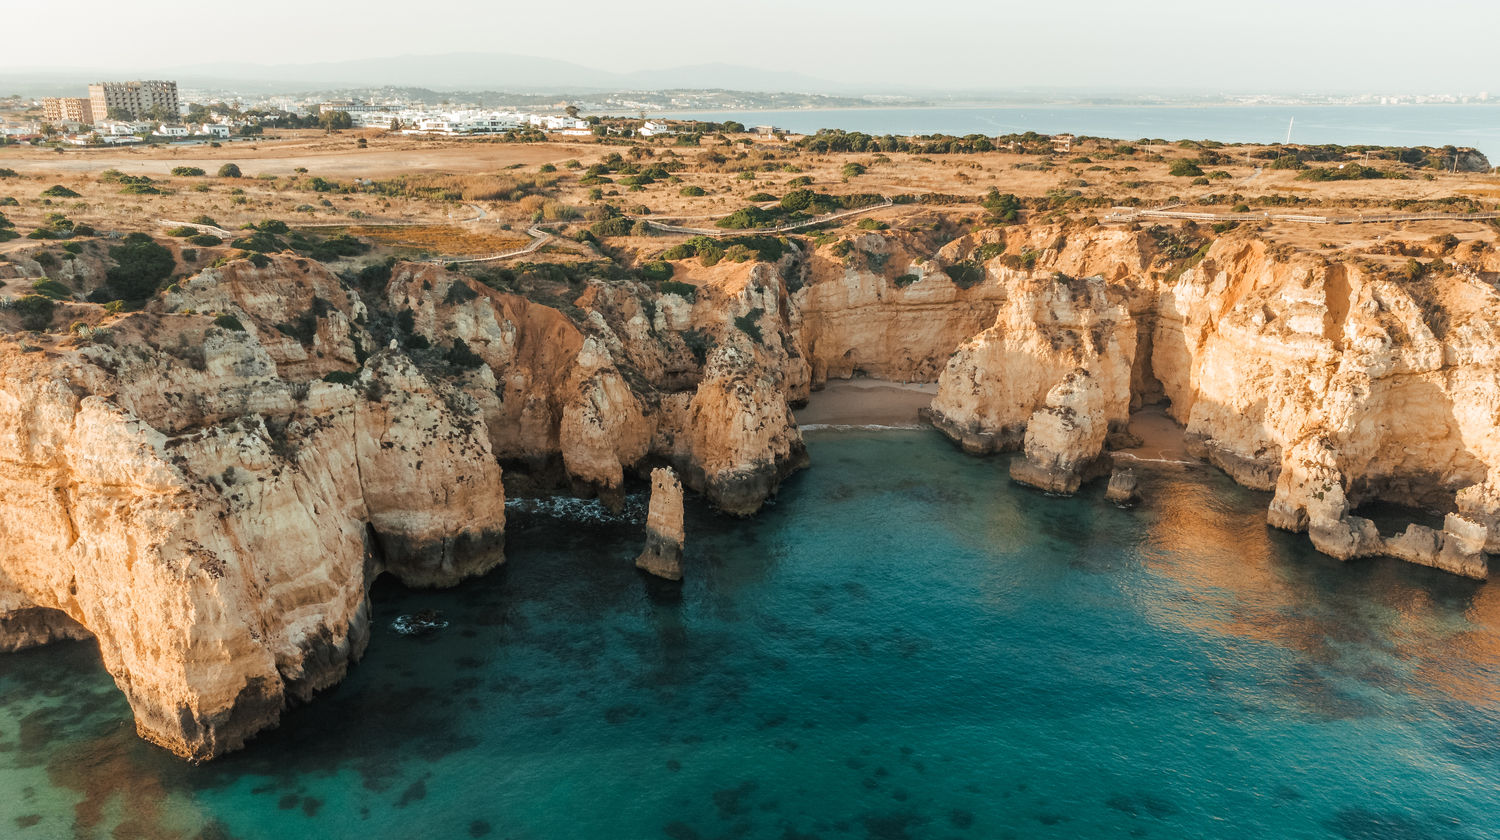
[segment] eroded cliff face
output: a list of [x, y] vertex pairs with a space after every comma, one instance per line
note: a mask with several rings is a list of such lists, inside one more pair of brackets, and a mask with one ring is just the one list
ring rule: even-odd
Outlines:
[[1043, 407], [1048, 393], [1075, 370], [1084, 370], [1099, 395], [1096, 406], [1100, 428], [1121, 428], [1127, 423], [1131, 401], [1132, 370], [1136, 354], [1136, 327], [1122, 293], [1099, 277], [1079, 278], [1043, 272], [1016, 272], [999, 267], [998, 278], [1009, 294], [995, 323], [959, 348], [944, 368], [929, 416], [933, 422], [966, 450], [975, 454], [1020, 449], [1032, 416]]
[[[1027, 449], [1013, 473], [1024, 482], [1066, 493], [1077, 466], [1102, 453], [1106, 441], [1093, 428], [1120, 432], [1132, 406], [1161, 399], [1185, 429], [1190, 449], [1247, 486], [1276, 493], [1268, 518], [1272, 525], [1309, 533], [1316, 548], [1343, 559], [1382, 553], [1476, 577], [1487, 574], [1480, 548], [1496, 548], [1500, 422], [1500, 295], [1485, 274], [1494, 270], [1482, 241], [1467, 249], [1456, 269], [1410, 278], [1367, 258], [1337, 259], [1292, 251], [1251, 235], [1223, 238], [1199, 254], [1201, 261], [1174, 269], [1145, 243], [1112, 231], [1091, 246], [1039, 252], [1031, 270], [1010, 269], [999, 258], [986, 265], [988, 277], [1006, 290], [995, 323], [959, 347], [944, 369], [930, 413], [933, 423], [971, 453]], [[1444, 527], [1384, 536], [1352, 510], [1376, 498], [1448, 512]], [[1073, 371], [1084, 372], [1101, 393], [1069, 387], [1053, 392]], [[1081, 405], [1097, 405], [1087, 423], [1077, 412]]]
[[[1494, 500], [1488, 483], [1500, 454], [1500, 297], [1492, 284], [1460, 272], [1404, 278], [1357, 260], [1335, 262], [1312, 256], [1278, 257], [1258, 240], [1227, 240], [1217, 243], [1203, 262], [1163, 290], [1152, 366], [1172, 399], [1170, 411], [1185, 425], [1191, 447], [1247, 486], [1275, 491], [1270, 520], [1274, 526], [1308, 532], [1319, 550], [1343, 558], [1386, 553], [1478, 578], [1486, 574], [1473, 546], [1493, 545]], [[1373, 498], [1452, 511], [1433, 551], [1416, 551], [1414, 538], [1396, 542], [1350, 511]]]
[[[452, 582], [500, 563], [505, 505], [499, 469], [482, 434], [453, 409], [442, 385], [426, 379], [402, 353], [387, 351], [368, 359], [356, 378], [351, 369], [363, 343], [360, 306], [320, 266], [279, 259], [263, 270], [237, 263], [184, 282], [159, 308], [112, 319], [107, 329], [80, 329], [70, 341], [53, 336], [31, 353], [8, 341], [0, 356], [0, 603], [6, 606], [6, 648], [88, 633], [96, 637], [104, 664], [130, 700], [140, 735], [188, 758], [208, 758], [241, 745], [248, 736], [276, 722], [284, 706], [338, 681], [368, 641], [368, 585], [383, 570], [416, 585]], [[307, 330], [286, 324], [281, 300], [305, 294], [324, 302]], [[347, 385], [308, 377], [343, 367]]]
[[[531, 472], [538, 490], [554, 490], [559, 481], [575, 492], [618, 503], [627, 475], [648, 475], [651, 463], [671, 463], [689, 485], [726, 512], [752, 515], [787, 475], [806, 465], [805, 451], [789, 407], [807, 395], [809, 374], [796, 339], [782, 276], [773, 264], [729, 264], [693, 277], [697, 291], [692, 303], [675, 294], [658, 296], [632, 281], [591, 281], [575, 300], [581, 314], [578, 324], [557, 311], [432, 266], [405, 265], [394, 273], [385, 293], [394, 312], [410, 313], [411, 329], [429, 345], [450, 352], [459, 339], [475, 358], [460, 379], [461, 389], [479, 405], [496, 457]], [[695, 342], [704, 358], [698, 359], [688, 341]]]
[[[940, 383], [930, 418], [970, 452], [1024, 451], [1012, 465], [1017, 479], [1062, 494], [1105, 470], [1133, 407], [1166, 401], [1195, 451], [1246, 485], [1275, 492], [1268, 518], [1343, 559], [1381, 552], [1476, 577], [1488, 573], [1483, 551], [1500, 549], [1500, 312], [1494, 252], [1468, 242], [1458, 269], [1409, 280], [1370, 260], [1297, 254], [1252, 235], [1231, 235], [1206, 248], [1185, 234], [1071, 224], [995, 228], [939, 244], [908, 234], [859, 234], [846, 249], [808, 247], [773, 263], [678, 264], [675, 279], [693, 291], [661, 294], [632, 279], [588, 278], [554, 294], [552, 307], [428, 264], [398, 264], [378, 288], [355, 288], [313, 262], [281, 255], [260, 268], [240, 260], [180, 282], [141, 311], [116, 316], [95, 305], [59, 304], [48, 332], [24, 332], [14, 311], [0, 316], [0, 651], [90, 635], [134, 710], [140, 734], [188, 758], [212, 758], [276, 722], [286, 706], [338, 681], [369, 640], [367, 590], [386, 571], [413, 585], [448, 586], [503, 562], [504, 480], [527, 492], [570, 492], [618, 502], [627, 482], [665, 464], [724, 512], [750, 515], [808, 458], [792, 412], [825, 379], [856, 374]], [[1447, 513], [1443, 526], [1383, 535], [1355, 509], [1372, 498], [1419, 504]]]
[[141, 735], [188, 758], [210, 759], [276, 722], [284, 707], [340, 680], [369, 639], [367, 591], [376, 576], [389, 571], [414, 586], [449, 586], [503, 562], [504, 463], [523, 475], [523, 486], [620, 499], [627, 477], [666, 462], [728, 513], [750, 514], [807, 458], [789, 408], [809, 387], [780, 273], [774, 265], [732, 264], [701, 280], [696, 302], [658, 296], [634, 281], [589, 280], [577, 293], [574, 316], [430, 265], [397, 264], [384, 288], [359, 290], [313, 262], [287, 255], [261, 266], [239, 260], [179, 282], [140, 312], [111, 316], [102, 307], [64, 304], [52, 320], [79, 319], [70, 334], [12, 332], [0, 349], [0, 650], [93, 635], [111, 675], [130, 699]]

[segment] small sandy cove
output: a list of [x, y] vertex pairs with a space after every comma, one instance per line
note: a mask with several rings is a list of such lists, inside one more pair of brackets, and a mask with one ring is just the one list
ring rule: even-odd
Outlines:
[[937, 391], [936, 383], [903, 383], [864, 378], [848, 380], [830, 380], [822, 389], [811, 393], [807, 406], [794, 411], [799, 426], [834, 425], [914, 425], [921, 423], [916, 413], [929, 405]]

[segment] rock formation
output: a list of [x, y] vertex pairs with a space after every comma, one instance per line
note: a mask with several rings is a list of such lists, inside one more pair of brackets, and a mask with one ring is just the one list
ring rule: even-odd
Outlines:
[[1035, 411], [1027, 422], [1024, 443], [1025, 458], [1011, 461], [1010, 474], [1013, 480], [1050, 492], [1062, 494], [1074, 494], [1084, 479], [1099, 471], [1106, 434], [1104, 395], [1091, 373], [1081, 367], [1071, 372], [1049, 391], [1043, 405]]
[[1133, 470], [1115, 468], [1110, 476], [1106, 492], [1107, 500], [1118, 505], [1126, 506], [1134, 504], [1139, 501], [1138, 478]]
[[[369, 642], [369, 587], [384, 572], [415, 586], [449, 586], [503, 562], [504, 463], [526, 487], [584, 493], [617, 503], [626, 479], [651, 453], [674, 464], [723, 510], [750, 514], [807, 458], [788, 406], [807, 386], [777, 270], [764, 265], [732, 265], [676, 329], [657, 332], [646, 314], [649, 291], [633, 283], [594, 283], [580, 299], [591, 305], [580, 319], [430, 265], [397, 264], [381, 290], [358, 289], [310, 260], [278, 255], [259, 266], [241, 259], [181, 281], [140, 311], [116, 316], [97, 305], [60, 304], [52, 322], [78, 321], [71, 333], [18, 331], [19, 316], [0, 310], [9, 341], [0, 342], [0, 651], [90, 635], [133, 709], [140, 735], [186, 757], [205, 760], [237, 747], [257, 731], [275, 724], [285, 707], [337, 682]], [[710, 337], [706, 363], [695, 364], [685, 336], [692, 329]]]
[[[661, 462], [726, 513], [752, 515], [808, 457], [791, 411], [817, 382], [858, 372], [939, 382], [929, 417], [968, 452], [1022, 451], [1015, 477], [1055, 492], [1072, 492], [1102, 469], [1134, 406], [1165, 401], [1195, 452], [1246, 486], [1275, 492], [1267, 518], [1342, 559], [1385, 554], [1480, 578], [1500, 541], [1500, 262], [1488, 234], [1468, 240], [1428, 271], [1402, 272], [1390, 256], [1421, 250], [1409, 241], [1335, 254], [1304, 253], [1256, 231], [1235, 231], [1213, 242], [1188, 228], [1110, 229], [1086, 222], [984, 229], [944, 241], [936, 222], [915, 233], [862, 233], [834, 243], [790, 245], [779, 262], [677, 263], [674, 290], [664, 294], [633, 278], [570, 275], [514, 293], [509, 280], [484, 283], [429, 264], [402, 264], [357, 286], [309, 260], [283, 255], [200, 270], [131, 313], [66, 300], [39, 316], [0, 310], [0, 651], [91, 635], [147, 738], [192, 759], [215, 757], [278, 720], [283, 708], [337, 682], [369, 642], [369, 585], [384, 572], [417, 586], [448, 586], [503, 562], [504, 480], [528, 492], [592, 495], [617, 505], [628, 481]], [[1358, 507], [1377, 498], [1421, 506], [1444, 515], [1443, 526], [1383, 535]], [[102, 255], [69, 269], [80, 295], [106, 276]], [[675, 522], [665, 513], [655, 557], [681, 543], [680, 489]], [[6, 274], [41, 270], [23, 255], [2, 266]]]
[[[132, 704], [140, 735], [186, 757], [201, 759], [235, 748], [254, 732], [276, 722], [284, 706], [338, 681], [369, 640], [367, 587], [386, 570], [415, 585], [448, 584], [501, 563], [505, 503], [500, 471], [482, 434], [450, 405], [453, 394], [426, 378], [399, 352], [370, 357], [357, 381], [308, 379], [322, 370], [354, 367], [361, 312], [334, 277], [313, 264], [257, 270], [244, 263], [205, 273], [169, 295], [165, 310], [121, 316], [87, 342], [55, 345], [40, 353], [0, 352], [0, 604], [8, 607], [0, 648], [92, 634], [109, 671]], [[327, 305], [292, 348], [272, 323], [282, 300], [309, 292]], [[229, 319], [187, 312], [204, 301], [233, 314]], [[285, 296], [249, 294], [258, 282], [283, 289]], [[239, 296], [222, 297], [225, 288], [239, 286]]]
[[1099, 425], [1101, 446], [1105, 429], [1127, 425], [1131, 399], [1132, 368], [1136, 352], [1136, 328], [1122, 295], [1099, 277], [1079, 278], [1043, 273], [1016, 273], [1004, 268], [999, 279], [1007, 285], [1008, 296], [994, 324], [954, 352], [939, 380], [939, 392], [926, 416], [967, 451], [982, 454], [1019, 449], [1024, 444], [1027, 424], [1057, 386], [1075, 370], [1087, 372], [1095, 396], [1089, 410], [1098, 414], [1087, 422]]
[[682, 487], [675, 474], [670, 468], [657, 468], [651, 473], [652, 485], [646, 528], [647, 533], [645, 548], [635, 561], [637, 567], [653, 575], [669, 580], [680, 581], [683, 577], [681, 562], [684, 540]]

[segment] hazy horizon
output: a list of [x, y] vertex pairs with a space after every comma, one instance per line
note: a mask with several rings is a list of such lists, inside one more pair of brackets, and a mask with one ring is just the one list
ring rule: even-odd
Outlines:
[[[807, 87], [824, 82], [829, 89], [994, 91], [1033, 88], [1110, 91], [1247, 90], [1323, 93], [1378, 90], [1393, 92], [1500, 92], [1500, 71], [1489, 52], [1500, 8], [1450, 0], [1433, 0], [1417, 17], [1389, 0], [1311, 4], [1269, 0], [1251, 11], [1153, 2], [1123, 4], [1101, 0], [1079, 0], [1063, 10], [1032, 4], [983, 4], [934, 0], [915, 17], [909, 4], [878, 0], [808, 5], [787, 0], [767, 0], [752, 8], [727, 9], [680, 2], [635, 3], [623, 14], [620, 5], [581, 0], [569, 5], [566, 20], [610, 20], [609, 27], [578, 29], [559, 27], [557, 7], [482, 4], [471, 0], [429, 0], [419, 16], [402, 16], [396, 3], [262, 1], [256, 20], [287, 22], [276, 28], [205, 20], [163, 0], [141, 0], [127, 7], [99, 0], [81, 0], [70, 6], [70, 18], [90, 23], [68, 29], [68, 49], [49, 38], [20, 39], [0, 55], [0, 74], [95, 73], [124, 78], [188, 69], [204, 77], [244, 73], [246, 65], [318, 64], [387, 57], [487, 53], [533, 56], [629, 76], [710, 63], [745, 66]], [[55, 31], [57, 11], [40, 5], [7, 9], [11, 32]], [[502, 86], [504, 76], [474, 81], [479, 86]], [[399, 80], [371, 77], [369, 84], [401, 84]]]

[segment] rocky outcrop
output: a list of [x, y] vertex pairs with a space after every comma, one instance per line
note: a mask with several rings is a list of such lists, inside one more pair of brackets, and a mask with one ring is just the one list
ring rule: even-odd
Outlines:
[[636, 561], [636, 566], [649, 574], [669, 580], [680, 581], [683, 576], [681, 561], [684, 541], [682, 486], [671, 468], [658, 468], [652, 471], [652, 485], [646, 525], [646, 546]]
[[1139, 480], [1133, 470], [1116, 468], [1110, 476], [1106, 492], [1106, 499], [1116, 505], [1127, 506], [1137, 503], [1140, 499], [1138, 488]]
[[[1483, 242], [1463, 243], [1455, 253], [1469, 262], [1418, 277], [1383, 257], [1431, 247], [1397, 243], [1337, 262], [1251, 236], [1227, 237], [1184, 260], [1197, 239], [1155, 228], [1145, 237], [1116, 231], [1085, 235], [1094, 245], [1083, 245], [1074, 231], [1061, 247], [1037, 247], [1032, 270], [1017, 270], [1003, 256], [986, 263], [987, 276], [1007, 290], [994, 324], [959, 347], [944, 369], [928, 418], [968, 452], [984, 453], [1026, 448], [1028, 457], [1013, 464], [1018, 480], [1066, 493], [1076, 464], [1092, 452], [1072, 446], [1102, 420], [1108, 441], [1122, 446], [1129, 406], [1160, 400], [1186, 429], [1187, 448], [1248, 487], [1277, 491], [1268, 518], [1274, 526], [1308, 532], [1318, 549], [1339, 557], [1393, 554], [1471, 575], [1483, 573], [1471, 550], [1478, 533], [1491, 551], [1500, 545], [1500, 482], [1494, 478], [1500, 452], [1500, 298], [1493, 283], [1493, 249]], [[1459, 514], [1439, 531], [1430, 551], [1421, 530], [1398, 544], [1353, 511], [1378, 498]], [[1089, 423], [1047, 404], [1048, 394], [1075, 368], [1090, 373], [1104, 396]], [[1007, 233], [1006, 254], [1036, 245], [1039, 231]], [[973, 243], [959, 240], [943, 250], [946, 258], [961, 256]]]
[[1099, 277], [1077, 278], [1047, 273], [1020, 273], [1000, 268], [1010, 294], [994, 324], [958, 349], [939, 378], [939, 390], [926, 417], [968, 452], [985, 453], [1018, 449], [1024, 444], [1028, 420], [1044, 405], [1047, 395], [1074, 370], [1086, 370], [1099, 396], [1089, 409], [1099, 414], [1089, 420], [1091, 426], [1123, 428], [1128, 422], [1137, 329], [1122, 294]]
[[[186, 757], [203, 760], [237, 747], [255, 732], [276, 723], [284, 707], [338, 681], [369, 640], [367, 587], [385, 570], [415, 585], [450, 583], [500, 563], [505, 500], [499, 470], [482, 430], [452, 407], [456, 393], [427, 378], [397, 350], [379, 354], [337, 383], [305, 378], [329, 367], [352, 366], [359, 311], [336, 278], [317, 266], [277, 259], [278, 270], [238, 274], [244, 292], [223, 297], [223, 284], [241, 268], [196, 278], [168, 296], [167, 308], [118, 317], [83, 341], [52, 341], [38, 354], [0, 348], [0, 648], [92, 634], [106, 667], [131, 703], [140, 735]], [[331, 307], [297, 335], [304, 352], [282, 370], [275, 359], [296, 356], [253, 295], [255, 275], [290, 298], [309, 291]]]
[[[1500, 298], [1492, 286], [1456, 275], [1405, 278], [1358, 259], [1334, 264], [1316, 257], [1276, 254], [1260, 240], [1225, 240], [1216, 244], [1201, 265], [1164, 290], [1155, 343], [1154, 369], [1197, 451], [1247, 486], [1277, 491], [1270, 512], [1271, 525], [1308, 533], [1320, 551], [1345, 558], [1385, 552], [1412, 557], [1411, 541], [1391, 549], [1370, 522], [1350, 513], [1365, 500], [1384, 499], [1450, 511], [1460, 497], [1483, 530], [1493, 506], [1486, 491], [1488, 474], [1500, 460], [1500, 329]], [[1446, 566], [1476, 572], [1474, 563], [1453, 561]]]
[[1104, 418], [1104, 394], [1092, 375], [1086, 369], [1078, 368], [1071, 372], [1049, 391], [1042, 407], [1036, 410], [1026, 424], [1024, 447], [1025, 457], [1011, 461], [1010, 474], [1013, 480], [1053, 493], [1071, 494], [1076, 492], [1083, 480], [1099, 472], [1107, 428]]
[[1000, 283], [983, 283], [966, 289], [955, 284], [932, 257], [935, 247], [904, 236], [869, 233], [851, 240], [850, 250], [841, 259], [823, 251], [810, 258], [809, 281], [793, 298], [800, 317], [800, 339], [809, 360], [812, 383], [817, 386], [829, 379], [846, 379], [858, 374], [893, 381], [935, 381], [953, 350], [993, 322], [1006, 289]]

